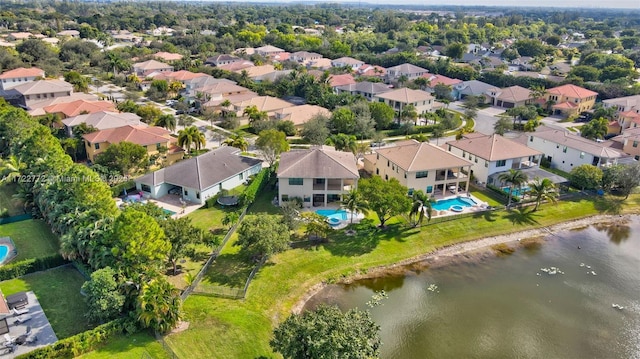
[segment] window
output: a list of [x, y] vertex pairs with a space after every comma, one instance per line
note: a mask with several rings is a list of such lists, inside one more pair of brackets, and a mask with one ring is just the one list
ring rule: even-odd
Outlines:
[[478, 163], [478, 157], [475, 157], [474, 161], [476, 162], [474, 163]]
[[406, 180], [407, 176], [407, 174], [405, 171], [404, 173], [404, 177]]
[[496, 167], [502, 167], [506, 166], [506, 160], [498, 160], [496, 163]]
[[219, 191], [223, 189], [222, 183], [219, 183], [218, 188], [219, 186]]
[[289, 185], [303, 185], [303, 178], [289, 178], [288, 181], [289, 181]]
[[94, 149], [96, 149], [96, 150], [100, 148], [100, 144], [99, 143], [95, 143], [94, 145]]
[[150, 186], [145, 184], [141, 184], [141, 190], [145, 192], [149, 192], [150, 194], [151, 190]]
[[633, 141], [632, 146], [632, 147], [637, 148], [638, 146], [638, 141]]
[[428, 177], [428, 171], [420, 171], [416, 172], [416, 178], [424, 178]]
[[188, 190], [184, 190], [184, 196], [188, 196], [189, 195]]
[[563, 153], [567, 153], [567, 146], [564, 146], [563, 149]]
[[200, 192], [196, 192], [196, 198], [199, 199], [200, 199]]
[[392, 170], [395, 170], [395, 165], [392, 165]]
[[426, 191], [426, 193], [432, 193], [433, 191], [433, 186], [427, 186]]
[[465, 158], [466, 158], [466, 152], [463, 151], [462, 157]]
[[534, 137], [532, 136], [531, 135], [529, 141], [532, 142], [533, 142]]
[[162, 148], [162, 143], [157, 143], [156, 146], [156, 150], [160, 150], [161, 146]]
[[388, 159], [387, 163], [387, 167], [391, 166], [390, 165], [390, 161]]
[[238, 175], [238, 178], [241, 182], [244, 178], [244, 175], [245, 174], [241, 173]]
[[287, 194], [283, 194], [281, 197], [281, 201], [283, 202], [287, 202], [289, 199], [288, 200], [288, 196]]
[[309, 196], [304, 196], [303, 201], [304, 202], [306, 203], [311, 202], [311, 197]]
[[376, 157], [377, 160], [379, 160], [379, 154], [377, 154]]
[[[484, 167], [487, 168], [488, 168], [489, 165], [488, 161], [485, 161], [484, 163]], [[477, 164], [477, 161], [476, 162]]]
[[583, 152], [580, 153], [580, 158], [583, 159], [585, 155], [585, 153]]
[[379, 168], [376, 168], [376, 175], [379, 175]]
[[640, 160], [640, 156], [638, 155], [637, 154], [634, 158], [636, 159], [634, 160], [638, 160], [636, 161]]
[[385, 180], [388, 180], [388, 175], [385, 174]]

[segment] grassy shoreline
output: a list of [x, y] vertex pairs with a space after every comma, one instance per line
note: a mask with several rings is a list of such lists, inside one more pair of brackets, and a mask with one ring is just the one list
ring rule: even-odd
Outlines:
[[387, 230], [362, 230], [354, 237], [340, 236], [329, 243], [310, 248], [293, 249], [273, 257], [260, 271], [250, 286], [245, 300], [233, 300], [194, 295], [188, 298], [184, 305], [186, 321], [190, 321], [190, 328], [183, 332], [170, 335], [165, 339], [180, 357], [199, 358], [212, 357], [225, 358], [273, 356], [268, 344], [273, 326], [285, 318], [312, 287], [324, 282], [335, 282], [353, 275], [366, 273], [373, 268], [394, 264], [453, 244], [530, 229], [538, 228], [599, 214], [640, 213], [640, 196], [636, 195], [623, 202], [616, 198], [579, 198], [560, 202], [557, 206], [545, 205], [537, 213], [526, 210], [501, 211], [484, 213], [454, 221], [416, 228], [407, 227], [400, 219], [394, 219]]

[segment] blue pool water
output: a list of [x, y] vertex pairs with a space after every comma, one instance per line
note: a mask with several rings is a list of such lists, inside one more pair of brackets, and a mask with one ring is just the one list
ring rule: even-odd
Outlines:
[[459, 206], [464, 208], [469, 207], [477, 204], [472, 198], [454, 197], [456, 198], [452, 198], [443, 200], [438, 200], [435, 204], [431, 205], [434, 210], [449, 210], [451, 206]]
[[0, 245], [0, 263], [2, 263], [6, 260], [9, 250], [9, 248], [8, 247], [4, 245]]
[[164, 213], [168, 214], [170, 216], [174, 215], [176, 212], [166, 209], [163, 208]]
[[[519, 189], [518, 188], [514, 188], [512, 191], [512, 195], [514, 196], [518, 196], [518, 197], [525, 193], [529, 191], [530, 189], [530, 188], [526, 186]], [[509, 187], [503, 187], [502, 190], [506, 193], [508, 194], [509, 192]]]
[[346, 210], [342, 209], [320, 209], [315, 211], [318, 214], [325, 217], [330, 218], [335, 218], [341, 220], [347, 220], [348, 218], [348, 213]]

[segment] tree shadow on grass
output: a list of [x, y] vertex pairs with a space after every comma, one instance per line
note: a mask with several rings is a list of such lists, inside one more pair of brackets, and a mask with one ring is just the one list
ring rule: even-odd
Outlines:
[[513, 223], [513, 225], [529, 225], [540, 224], [535, 217], [540, 217], [541, 215], [535, 213], [532, 209], [525, 207], [518, 208], [509, 210], [507, 214], [502, 217], [507, 219]]
[[475, 212], [472, 217], [475, 219], [483, 218], [484, 220], [488, 222], [492, 222], [496, 221], [497, 217], [497, 215], [496, 211], [492, 210], [483, 210], [485, 211]]
[[622, 197], [605, 196], [595, 199], [594, 204], [595, 208], [602, 213], [609, 214], [621, 214], [623, 205], [625, 199]]
[[382, 240], [388, 241], [392, 240], [404, 242], [406, 237], [418, 233], [421, 229], [411, 227], [398, 223], [389, 225], [384, 228], [377, 227], [370, 221], [363, 220], [360, 224], [355, 224], [351, 227], [356, 233], [352, 235], [348, 235], [344, 232], [332, 236], [329, 243], [324, 244], [325, 248], [334, 255], [343, 256], [359, 256], [370, 252], [376, 248]]

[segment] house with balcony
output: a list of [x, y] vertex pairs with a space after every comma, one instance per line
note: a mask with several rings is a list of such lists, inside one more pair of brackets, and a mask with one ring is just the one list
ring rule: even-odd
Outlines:
[[545, 126], [540, 126], [535, 132], [527, 133], [522, 136], [529, 148], [542, 152], [552, 168], [556, 168], [569, 173], [575, 167], [585, 164], [590, 164], [597, 167], [605, 167], [623, 162], [628, 161], [628, 155], [615, 148], [616, 144], [611, 141], [594, 141], [566, 131]]
[[302, 199], [303, 207], [324, 207], [330, 204], [336, 204], [340, 202], [344, 194], [357, 187], [359, 176], [355, 156], [349, 152], [336, 151], [332, 146], [316, 146], [305, 150], [294, 150], [282, 153], [277, 173], [278, 183], [278, 202], [282, 203], [296, 197]]
[[146, 197], [157, 199], [164, 197], [175, 191], [181, 199], [198, 204], [204, 204], [207, 199], [214, 196], [223, 189], [230, 190], [246, 182], [250, 176], [257, 174], [262, 168], [262, 161], [258, 159], [240, 155], [241, 151], [235, 147], [223, 146], [192, 158], [178, 162], [172, 165], [140, 177], [135, 180], [137, 190], [142, 191]]
[[621, 148], [623, 152], [633, 157], [636, 161], [640, 161], [640, 127], [636, 127], [625, 130], [622, 134], [611, 139], [611, 141], [619, 143]]
[[296, 62], [305, 65], [307, 65], [313, 62], [323, 58], [324, 57], [320, 54], [312, 52], [302, 51], [297, 51], [299, 52], [294, 52], [290, 54], [289, 61]]
[[472, 133], [459, 140], [450, 141], [445, 144], [446, 150], [472, 163], [471, 172], [477, 183], [482, 185], [487, 184], [497, 185], [496, 180], [500, 173], [508, 171], [510, 169], [516, 169], [527, 173], [530, 178], [537, 177], [548, 177], [549, 173], [538, 168], [544, 152], [526, 146], [520, 143], [496, 134], [491, 135], [487, 135], [479, 133]]
[[126, 125], [121, 127], [105, 129], [83, 135], [84, 143], [88, 159], [93, 163], [98, 155], [102, 153], [111, 145], [123, 142], [130, 142], [144, 147], [149, 155], [163, 154], [165, 157], [164, 164], [171, 164], [183, 158], [184, 151], [181, 147], [177, 146], [177, 138], [171, 136], [169, 131], [163, 128], [153, 126], [139, 125]]
[[29, 68], [20, 67], [15, 69], [6, 71], [0, 74], [0, 90], [4, 91], [12, 88], [19, 85], [34, 81], [37, 79], [44, 79], [45, 75], [44, 70], [35, 67]]
[[561, 85], [547, 90], [545, 97], [545, 101], [550, 105], [554, 115], [566, 117], [579, 114], [585, 111], [592, 109], [595, 103], [598, 93], [572, 84]]
[[429, 73], [428, 70], [412, 64], [408, 63], [403, 64], [387, 68], [386, 71], [386, 78], [387, 82], [395, 83], [399, 81], [402, 76], [406, 77], [407, 81], [411, 81], [423, 76]]
[[470, 174], [472, 162], [432, 144], [413, 140], [397, 142], [393, 147], [377, 149], [373, 154], [366, 155], [364, 159], [364, 169], [369, 173], [377, 175], [387, 180], [394, 177], [411, 192], [415, 190], [421, 190], [431, 196], [450, 194], [457, 194], [461, 192], [467, 192], [469, 188]]
[[394, 90], [375, 95], [374, 97], [375, 101], [384, 102], [396, 111], [396, 115], [399, 119], [401, 113], [406, 106], [413, 105], [418, 115], [425, 114], [433, 110], [434, 109], [435, 99], [430, 93], [424, 91], [405, 88]]

